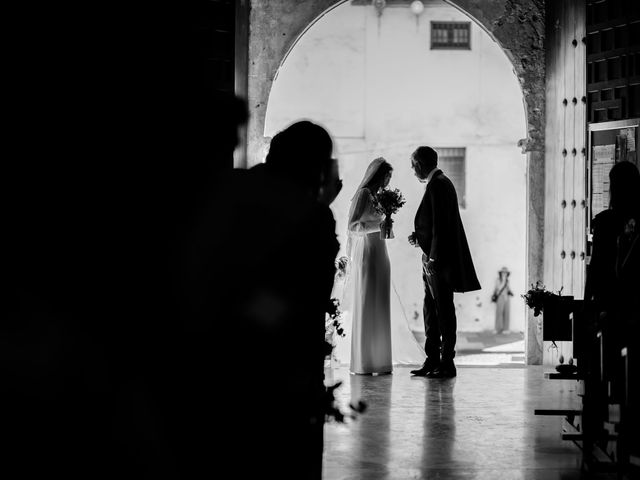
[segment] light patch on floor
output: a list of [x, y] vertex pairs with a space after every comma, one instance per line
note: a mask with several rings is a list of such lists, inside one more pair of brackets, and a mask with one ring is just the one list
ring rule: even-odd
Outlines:
[[478, 354], [460, 355], [455, 358], [455, 362], [457, 366], [484, 366], [517, 365], [524, 365], [524, 355], [514, 355], [510, 353], [480, 353]]
[[518, 341], [486, 348], [482, 350], [483, 352], [494, 353], [504, 352], [513, 353], [524, 353], [524, 340], [520, 340]]

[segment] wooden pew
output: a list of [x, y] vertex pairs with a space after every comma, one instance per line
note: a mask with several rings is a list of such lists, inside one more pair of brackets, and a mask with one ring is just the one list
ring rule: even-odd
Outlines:
[[640, 478], [640, 444], [638, 440], [640, 429], [640, 398], [638, 388], [638, 375], [640, 375], [640, 339], [632, 337], [628, 345], [620, 350], [624, 363], [624, 393], [621, 410], [620, 435], [621, 439], [618, 451], [621, 477], [627, 479]]
[[[564, 301], [562, 306], [547, 310], [545, 305], [546, 316], [543, 327], [554, 324], [551, 335], [556, 334], [561, 338], [550, 338], [549, 333], [545, 336], [547, 340], [571, 340], [573, 349], [573, 357], [576, 362], [577, 369], [574, 373], [545, 372], [545, 378], [550, 380], [573, 379], [578, 382], [582, 408], [575, 410], [568, 410], [549, 408], [535, 410], [535, 415], [557, 415], [564, 416], [562, 438], [573, 442], [582, 452], [582, 463], [586, 471], [613, 472], [618, 470], [617, 458], [618, 432], [615, 425], [611, 421], [610, 400], [608, 382], [609, 376], [608, 372], [609, 364], [605, 359], [609, 354], [607, 347], [607, 336], [595, 329], [594, 312], [589, 311], [583, 300]], [[570, 322], [571, 334], [570, 339], [566, 338], [567, 322]]]

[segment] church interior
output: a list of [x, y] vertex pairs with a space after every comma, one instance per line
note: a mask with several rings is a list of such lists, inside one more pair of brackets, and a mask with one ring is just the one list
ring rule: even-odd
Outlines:
[[[29, 2], [5, 7], [12, 41], [6, 58], [7, 220], [6, 271], [10, 294], [0, 336], [5, 478], [37, 478], [58, 474], [67, 478], [390, 479], [495, 479], [548, 480], [640, 478], [640, 264], [640, 190], [636, 189], [640, 132], [640, 2], [628, 0], [197, 0], [183, 1], [39, 4]], [[251, 292], [260, 278], [289, 292], [303, 292], [309, 309], [322, 300], [322, 244], [285, 224], [304, 209], [291, 192], [277, 191], [243, 174], [263, 165], [272, 140], [290, 111], [327, 125], [344, 158], [358, 158], [360, 148], [383, 145], [356, 132], [361, 112], [346, 105], [368, 87], [328, 81], [341, 74], [329, 68], [322, 96], [285, 90], [285, 81], [314, 59], [301, 54], [305, 39], [321, 42], [319, 26], [332, 24], [340, 34], [326, 44], [344, 46], [357, 29], [337, 15], [345, 11], [357, 20], [370, 55], [382, 56], [382, 39], [394, 20], [416, 38], [424, 32], [424, 51], [447, 60], [486, 41], [512, 73], [511, 87], [494, 84], [482, 91], [517, 96], [513, 110], [523, 137], [506, 141], [504, 159], [513, 160], [510, 181], [522, 184], [505, 229], [513, 228], [514, 275], [523, 286], [509, 302], [525, 347], [513, 364], [459, 361], [456, 378], [411, 377], [409, 365], [395, 365], [392, 375], [353, 375], [346, 364], [334, 363], [323, 336], [302, 321], [276, 334], [272, 316], [291, 307]], [[465, 223], [473, 223], [473, 193], [485, 179], [471, 174], [475, 156], [500, 142], [452, 144], [439, 145], [467, 155]], [[486, 268], [487, 299], [460, 297], [460, 310], [493, 312], [490, 297], [502, 247]], [[431, 112], [420, 93], [407, 88], [405, 110]], [[311, 209], [303, 233], [338, 223]], [[265, 261], [264, 252], [286, 234], [296, 241]], [[477, 257], [490, 254], [496, 231], [472, 252]], [[346, 240], [334, 228], [331, 263]], [[609, 174], [620, 165], [636, 168], [620, 178]], [[460, 117], [442, 130], [463, 130], [466, 118]], [[274, 223], [267, 213], [284, 206], [287, 212]], [[500, 348], [486, 351], [499, 358], [514, 356]], [[387, 75], [394, 67], [383, 64], [372, 76]], [[433, 39], [437, 28], [444, 32], [438, 52]], [[332, 93], [345, 96], [322, 111]], [[299, 142], [301, 161], [313, 148]], [[459, 85], [476, 85], [478, 78], [462, 77]], [[331, 48], [316, 61], [331, 64]], [[449, 9], [452, 19], [428, 16]], [[322, 412], [310, 420], [303, 415], [317, 407]], [[482, 118], [503, 115], [498, 107]], [[478, 315], [468, 313], [471, 331]], [[368, 106], [382, 104], [378, 93]], [[483, 125], [470, 124], [470, 134]]]

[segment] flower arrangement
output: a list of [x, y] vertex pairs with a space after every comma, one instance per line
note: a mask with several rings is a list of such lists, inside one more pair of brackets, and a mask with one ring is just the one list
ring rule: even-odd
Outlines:
[[386, 218], [384, 228], [381, 232], [381, 238], [385, 239], [389, 238], [393, 238], [391, 230], [393, 222], [391, 216], [397, 212], [406, 202], [406, 201], [401, 192], [397, 189], [391, 189], [385, 188], [376, 195], [374, 207], [380, 214], [384, 214]]
[[560, 296], [562, 289], [556, 294], [546, 289], [546, 288], [540, 281], [536, 281], [535, 287], [532, 283], [531, 287], [526, 294], [521, 295], [525, 300], [526, 305], [530, 308], [534, 310], [534, 316], [538, 316], [543, 311], [545, 303], [551, 298]]
[[336, 260], [336, 267], [337, 271], [336, 273], [338, 278], [343, 278], [347, 273], [347, 269], [349, 262], [349, 260], [347, 256], [343, 256]]
[[327, 311], [325, 322], [324, 358], [329, 360], [331, 367], [340, 365], [334, 352], [334, 348], [336, 345], [336, 335], [343, 337], [347, 336], [340, 321], [341, 319], [342, 313], [339, 308], [340, 303], [338, 299], [333, 298], [328, 301], [326, 312]]
[[[336, 398], [334, 391], [343, 384], [340, 380], [333, 385], [329, 385], [325, 387], [323, 406], [326, 421], [334, 421], [338, 423], [346, 423], [347, 419], [352, 420], [356, 420], [359, 414], [364, 413], [367, 407], [366, 403], [361, 400], [350, 403], [348, 411], [344, 411]], [[343, 337], [346, 335], [340, 321], [342, 314], [339, 308], [340, 304], [339, 300], [335, 298], [331, 298], [328, 303], [327, 308], [327, 319], [325, 325], [325, 344], [327, 348], [326, 354], [331, 355], [333, 348], [333, 340], [335, 334]]]
[[340, 304], [339, 300], [335, 298], [331, 298], [329, 302], [327, 308], [327, 317], [325, 323], [325, 338], [329, 339], [330, 337], [332, 340], [334, 333], [342, 337], [346, 336], [344, 329], [340, 321], [341, 319], [342, 313], [339, 308]]

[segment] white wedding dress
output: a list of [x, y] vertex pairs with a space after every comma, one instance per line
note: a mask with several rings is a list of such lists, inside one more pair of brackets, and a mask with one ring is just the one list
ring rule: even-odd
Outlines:
[[380, 226], [383, 216], [374, 209], [373, 194], [366, 186], [382, 163], [380, 158], [372, 162], [352, 201], [349, 215], [347, 249], [349, 263], [346, 276], [336, 282], [333, 295], [341, 300], [342, 319], [346, 337], [336, 339], [335, 355], [336, 359], [344, 364], [349, 358], [350, 372], [360, 374], [392, 372], [392, 364], [421, 365], [425, 359], [424, 351], [415, 338], [409, 327], [397, 293], [391, 286], [391, 269], [385, 240], [380, 238]]

